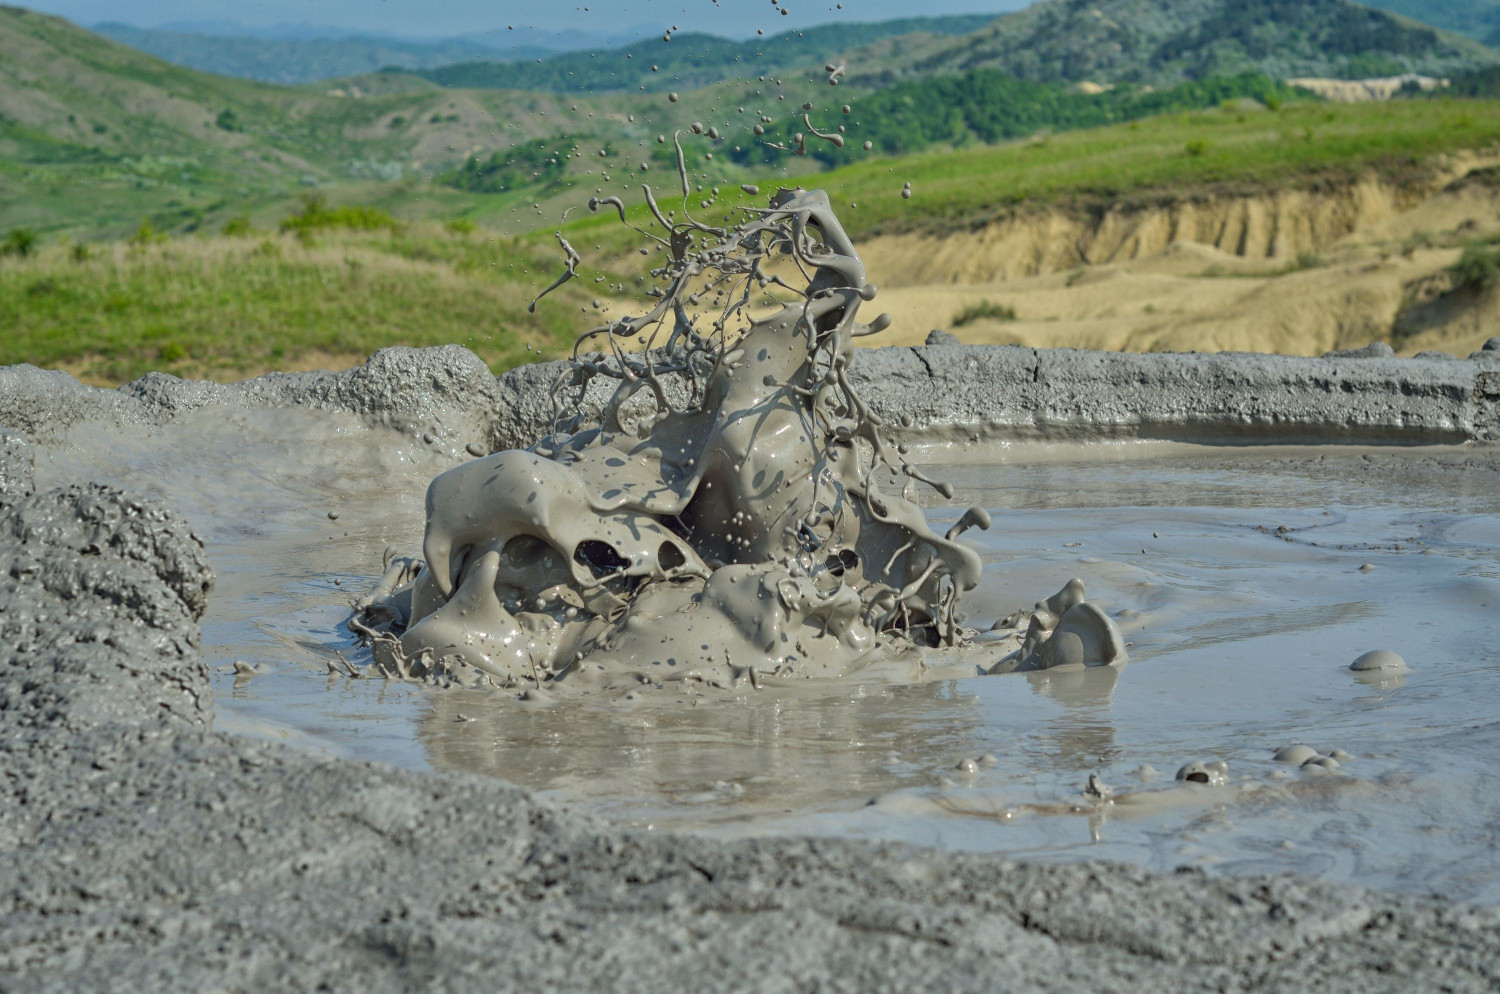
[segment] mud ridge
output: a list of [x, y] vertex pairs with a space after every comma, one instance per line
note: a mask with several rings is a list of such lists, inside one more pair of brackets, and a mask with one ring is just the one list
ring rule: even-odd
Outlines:
[[[1213, 444], [1308, 443], [1425, 444], [1499, 440], [1500, 338], [1467, 360], [1344, 356], [1309, 358], [1252, 353], [1137, 354], [1007, 346], [930, 346], [859, 350], [850, 375], [874, 410], [911, 442], [960, 445], [1017, 438], [1128, 438], [1191, 441]], [[75, 425], [96, 421], [122, 425], [159, 425], [188, 410], [209, 406], [262, 408], [294, 406], [349, 413], [446, 443], [479, 442], [494, 451], [528, 445], [552, 430], [552, 393], [562, 362], [527, 364], [495, 378], [476, 355], [458, 345], [425, 349], [383, 348], [361, 366], [341, 372], [276, 373], [233, 384], [183, 380], [157, 372], [112, 391], [83, 385], [65, 373], [26, 366], [0, 367], [0, 425], [42, 441], [57, 438]], [[600, 382], [583, 398], [584, 413], [598, 414], [610, 393]], [[669, 395], [683, 386], [667, 381]]]

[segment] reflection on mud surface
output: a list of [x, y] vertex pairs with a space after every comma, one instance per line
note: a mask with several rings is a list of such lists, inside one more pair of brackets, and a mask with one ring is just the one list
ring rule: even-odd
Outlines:
[[[1159, 868], [1194, 863], [1227, 872], [1294, 871], [1500, 903], [1500, 803], [1492, 757], [1500, 754], [1500, 655], [1493, 620], [1500, 608], [1500, 491], [1493, 472], [1433, 472], [1427, 453], [1344, 449], [1256, 450], [1144, 445], [1001, 450], [992, 464], [943, 467], [960, 491], [941, 523], [972, 501], [995, 511], [995, 528], [971, 536], [985, 561], [985, 579], [965, 604], [969, 624], [982, 627], [1079, 575], [1132, 643], [1127, 667], [895, 685], [873, 681], [741, 694], [697, 707], [666, 695], [625, 703], [582, 699], [530, 705], [477, 692], [449, 692], [328, 676], [327, 661], [352, 643], [336, 628], [386, 546], [420, 534], [424, 482], [462, 456], [320, 414], [202, 412], [150, 435], [92, 432], [38, 453], [39, 484], [86, 475], [161, 496], [183, 510], [204, 538], [219, 579], [204, 628], [205, 654], [215, 667], [219, 728], [402, 765], [494, 774], [639, 824], [727, 834], [822, 833], [901, 839], [1044, 858], [1106, 857]], [[1381, 647], [1401, 654], [1412, 672], [1364, 683], [1346, 668], [1358, 654]], [[1331, 771], [1274, 763], [1272, 753], [1293, 743], [1352, 755]], [[1227, 761], [1228, 785], [1174, 784], [1172, 771], [1191, 761]], [[1083, 793], [1091, 774], [1111, 792], [1103, 799]], [[261, 676], [234, 676], [235, 659], [259, 665]]]

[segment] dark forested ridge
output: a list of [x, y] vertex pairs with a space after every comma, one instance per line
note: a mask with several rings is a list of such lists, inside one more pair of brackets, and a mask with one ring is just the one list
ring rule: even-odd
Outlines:
[[[1293, 101], [1313, 99], [1310, 94], [1256, 73], [1188, 82], [1158, 91], [1125, 84], [1101, 93], [1087, 93], [1059, 85], [1019, 80], [997, 70], [975, 70], [962, 74], [906, 83], [862, 97], [853, 106], [846, 148], [859, 148], [868, 140], [874, 151], [894, 155], [920, 151], [935, 145], [989, 144], [1049, 132], [1075, 130], [1138, 120], [1170, 112], [1221, 108], [1238, 110], [1243, 100], [1271, 109]], [[740, 162], [772, 162], [787, 153], [763, 144], [732, 150], [729, 157]], [[807, 147], [810, 155], [832, 166], [849, 160], [850, 153], [816, 140]], [[791, 134], [767, 136], [784, 145]]]

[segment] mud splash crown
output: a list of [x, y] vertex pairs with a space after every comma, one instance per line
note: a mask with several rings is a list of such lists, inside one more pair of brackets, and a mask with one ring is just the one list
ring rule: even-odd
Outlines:
[[[695, 681], [714, 686], [844, 675], [894, 653], [959, 645], [973, 636], [957, 622], [958, 599], [980, 581], [980, 557], [956, 540], [964, 530], [991, 524], [983, 508], [972, 508], [943, 536], [930, 529], [911, 489], [925, 483], [951, 499], [952, 487], [924, 476], [852, 386], [848, 374], [855, 338], [885, 329], [889, 316], [859, 324], [857, 308], [877, 295], [824, 191], [782, 190], [733, 226], [712, 225], [662, 212], [648, 186], [645, 199], [658, 230], [636, 228], [666, 254], [648, 313], [616, 320], [582, 334], [556, 387], [555, 432], [526, 449], [496, 453], [442, 473], [428, 488], [424, 560], [398, 559], [374, 593], [359, 605], [382, 665], [407, 668], [415, 658], [458, 677], [542, 685]], [[601, 379], [612, 392], [599, 418], [570, 413]], [[790, 299], [755, 317], [750, 303], [774, 289]], [[575, 276], [579, 257], [559, 231], [568, 262], [550, 291]], [[630, 224], [620, 199], [590, 200], [591, 210], [611, 207]]]

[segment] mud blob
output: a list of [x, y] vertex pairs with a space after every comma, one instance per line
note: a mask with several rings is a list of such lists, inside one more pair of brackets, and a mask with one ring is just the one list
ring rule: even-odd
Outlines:
[[[945, 534], [935, 533], [912, 498], [919, 483], [951, 498], [952, 489], [903, 460], [885, 425], [853, 389], [848, 374], [854, 338], [883, 330], [887, 314], [864, 326], [855, 319], [860, 304], [876, 297], [856, 251], [821, 191], [782, 190], [738, 224], [723, 227], [662, 215], [648, 186], [645, 198], [661, 230], [641, 232], [667, 251], [651, 311], [585, 332], [556, 388], [555, 432], [528, 448], [485, 455], [439, 475], [428, 488], [422, 558], [394, 558], [350, 625], [373, 642], [376, 664], [390, 674], [531, 687], [733, 686], [846, 675], [879, 660], [970, 647], [976, 633], [958, 624], [958, 599], [980, 581], [981, 559], [957, 539], [966, 529], [991, 525], [987, 511], [973, 507]], [[1120, 633], [1074, 582], [1036, 611], [1021, 662], [1031, 669], [1123, 660]], [[572, 415], [596, 380], [612, 387], [601, 418]], [[749, 317], [750, 302], [773, 288], [792, 298], [763, 317]], [[617, 197], [591, 206], [625, 214]], [[627, 353], [616, 343], [624, 338], [646, 349]]]
[[1349, 669], [1358, 673], [1408, 673], [1410, 669], [1402, 657], [1388, 650], [1374, 650], [1360, 655], [1350, 664]]
[[1228, 764], [1222, 761], [1205, 762], [1194, 761], [1186, 764], [1178, 770], [1175, 777], [1177, 781], [1215, 786], [1222, 786], [1228, 783]]
[[1315, 750], [1308, 746], [1299, 744], [1286, 747], [1276, 752], [1273, 758], [1276, 762], [1299, 766], [1321, 755]]

